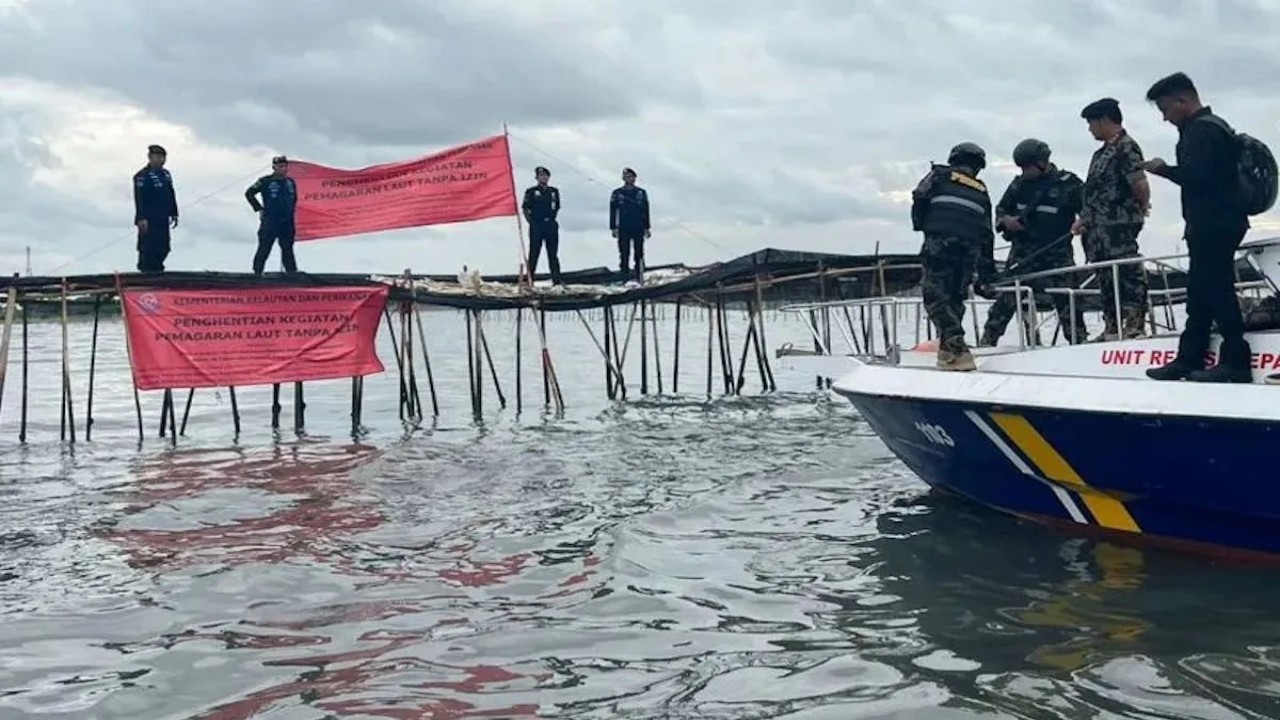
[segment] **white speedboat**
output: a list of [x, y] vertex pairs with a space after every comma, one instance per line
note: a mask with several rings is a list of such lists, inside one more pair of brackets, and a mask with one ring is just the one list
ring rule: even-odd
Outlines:
[[[1173, 359], [1177, 345], [1177, 328], [1139, 339], [1035, 347], [1024, 336], [1019, 346], [976, 349], [977, 371], [936, 370], [934, 344], [925, 340], [905, 350], [892, 343], [882, 352], [831, 353], [794, 360], [833, 380], [832, 389], [849, 401], [897, 456], [927, 484], [1006, 512], [1072, 528], [1200, 550], [1280, 558], [1280, 488], [1271, 472], [1280, 444], [1280, 386], [1267, 384], [1267, 376], [1280, 373], [1280, 328], [1249, 332], [1254, 368], [1254, 384], [1218, 384], [1154, 381], [1143, 371]], [[1241, 247], [1264, 280], [1254, 283], [1275, 293], [1280, 282], [1280, 237]], [[920, 302], [899, 298], [861, 301], [866, 310], [887, 303]], [[804, 317], [815, 306], [791, 306]], [[1161, 305], [1153, 298], [1152, 324]], [[1088, 265], [1103, 271], [1116, 262]], [[1020, 333], [1016, 316], [1009, 329]]]

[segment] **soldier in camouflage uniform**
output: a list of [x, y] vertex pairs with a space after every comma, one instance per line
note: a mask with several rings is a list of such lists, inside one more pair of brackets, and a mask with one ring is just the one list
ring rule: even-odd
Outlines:
[[[1047, 144], [1035, 138], [1027, 138], [1014, 147], [1013, 161], [1023, 171], [1009, 186], [995, 209], [997, 225], [1011, 243], [1008, 259], [1011, 274], [1027, 274], [1073, 266], [1070, 228], [1082, 206], [1083, 182], [1075, 174], [1057, 167], [1050, 162], [1051, 150]], [[1048, 304], [1056, 309], [1059, 324], [1066, 339], [1073, 344], [1085, 341], [1087, 333], [1083, 318], [1083, 308], [1077, 303], [1073, 314], [1070, 299], [1065, 293], [1045, 293], [1046, 288], [1070, 285], [1072, 274], [1034, 278], [1022, 285], [1033, 289], [1036, 305]], [[1018, 302], [1022, 302], [1027, 337], [1040, 344], [1033, 322], [1035, 315], [1027, 305], [1025, 292], [1019, 298], [1012, 292], [1002, 292], [991, 307], [979, 346], [995, 346], [1016, 311]]]
[[939, 337], [937, 364], [940, 369], [966, 371], [975, 369], [975, 363], [964, 338], [963, 320], [968, 292], [976, 270], [979, 282], [978, 291], [985, 296], [991, 294], [986, 286], [994, 279], [992, 209], [987, 187], [976, 177], [986, 164], [984, 149], [966, 141], [954, 147], [950, 152], [947, 165], [934, 165], [914, 190], [911, 214], [914, 231], [923, 231], [925, 237], [921, 252], [923, 301], [930, 320], [937, 328]]
[[[1116, 99], [1104, 98], [1088, 105], [1081, 112], [1093, 137], [1104, 144], [1093, 154], [1084, 188], [1083, 209], [1071, 232], [1083, 235], [1083, 244], [1087, 260], [1091, 263], [1140, 257], [1137, 239], [1150, 208], [1150, 188], [1143, 169], [1144, 158], [1139, 146], [1121, 125], [1122, 115]], [[1148, 285], [1143, 268], [1136, 263], [1118, 267], [1118, 289], [1113, 281], [1115, 271], [1110, 267], [1096, 269], [1106, 327], [1098, 341], [1145, 336], [1144, 326], [1148, 305]], [[1122, 317], [1117, 323], [1115, 303], [1118, 291]]]

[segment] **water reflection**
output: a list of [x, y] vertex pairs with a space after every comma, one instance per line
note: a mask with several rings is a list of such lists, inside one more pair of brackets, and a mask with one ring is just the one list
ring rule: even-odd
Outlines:
[[108, 470], [69, 479], [50, 466], [8, 486], [0, 514], [0, 596], [7, 621], [0, 625], [0, 716], [123, 718], [656, 718], [1045, 717], [1280, 718], [1275, 572], [1084, 540], [930, 495], [844, 407], [806, 394], [707, 403], [650, 398], [555, 422], [438, 429], [430, 438], [352, 445], [308, 438], [266, 447], [181, 448], [141, 456], [93, 448], [73, 461]]
[[136, 469], [137, 480], [127, 491], [121, 520], [101, 530], [101, 537], [124, 548], [129, 565], [162, 570], [207, 563], [225, 566], [307, 560], [324, 563], [332, 556], [331, 549], [344, 537], [380, 526], [383, 517], [377, 508], [361, 501], [353, 480], [357, 470], [375, 461], [383, 453], [371, 446], [300, 445], [259, 450], [182, 450], [145, 461]]

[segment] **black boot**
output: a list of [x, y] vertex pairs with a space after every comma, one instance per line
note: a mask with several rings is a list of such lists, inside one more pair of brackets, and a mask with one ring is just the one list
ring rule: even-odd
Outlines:
[[1218, 365], [1212, 368], [1194, 371], [1189, 374], [1187, 379], [1195, 382], [1218, 383], [1252, 383], [1252, 373], [1250, 369], [1236, 366]]
[[1204, 371], [1182, 361], [1175, 359], [1174, 361], [1156, 368], [1149, 369], [1145, 372], [1149, 378], [1160, 381], [1175, 381], [1187, 379], [1192, 373]]
[[1193, 372], [1188, 376], [1189, 380], [1197, 382], [1220, 383], [1252, 383], [1251, 358], [1251, 348], [1245, 340], [1232, 343], [1225, 340], [1219, 348], [1219, 363], [1211, 368]]

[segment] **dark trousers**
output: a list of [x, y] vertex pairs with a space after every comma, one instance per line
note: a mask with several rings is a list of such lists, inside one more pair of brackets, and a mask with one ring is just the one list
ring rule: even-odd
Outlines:
[[138, 232], [136, 249], [138, 253], [138, 259], [137, 268], [139, 272], [148, 273], [165, 272], [164, 264], [171, 250], [171, 230], [168, 217], [161, 218], [147, 218], [148, 228], [146, 233]]
[[[1138, 264], [1127, 264], [1114, 268], [1109, 266], [1095, 269], [1098, 287], [1101, 292], [1103, 316], [1107, 333], [1141, 334], [1144, 328], [1148, 306], [1148, 284], [1142, 267]], [[1140, 257], [1137, 237], [1142, 229], [1142, 225], [1111, 225], [1087, 229], [1082, 241], [1087, 261], [1091, 263]], [[1116, 319], [1116, 299], [1118, 293], [1121, 317]]]
[[968, 351], [963, 324], [965, 304], [975, 271], [976, 261], [974, 249], [976, 242], [954, 236], [926, 234], [920, 257], [922, 268], [922, 298], [927, 315], [939, 332], [939, 350], [958, 355]]
[[[1078, 298], [1076, 302], [1075, 313], [1071, 313], [1071, 302], [1067, 295], [1059, 293], [1048, 293], [1047, 289], [1053, 285], [1047, 282], [1053, 276], [1031, 280], [1023, 284], [1020, 292], [1016, 297], [1014, 292], [1000, 293], [989, 310], [979, 345], [994, 347], [1017, 312], [1017, 302], [1022, 304], [1023, 323], [1029, 338], [1038, 337], [1033, 322], [1035, 318], [1034, 311], [1046, 306], [1054, 307], [1064, 337], [1071, 344], [1083, 343], [1087, 339], [1083, 311], [1083, 300]], [[1027, 287], [1034, 291], [1035, 308], [1027, 306]]]
[[535, 275], [541, 252], [545, 245], [549, 267], [553, 283], [561, 284], [561, 269], [558, 254], [558, 223], [536, 223], [529, 226], [529, 238], [530, 244], [528, 262], [529, 273], [531, 278]]
[[286, 273], [297, 273], [297, 266], [293, 248], [296, 229], [294, 223], [290, 221], [274, 221], [264, 218], [260, 224], [258, 235], [258, 247], [253, 262], [253, 270], [255, 274], [260, 275], [264, 272], [266, 263], [274, 246], [278, 241], [281, 251], [281, 257]]
[[620, 271], [624, 276], [630, 276], [632, 250], [634, 250], [634, 276], [636, 280], [641, 280], [644, 267], [644, 243], [645, 239], [643, 230], [627, 230], [619, 229], [617, 238], [619, 255]]
[[1244, 370], [1251, 368], [1251, 351], [1243, 336], [1243, 319], [1235, 289], [1234, 254], [1243, 240], [1247, 227], [1198, 229], [1188, 228], [1186, 236], [1189, 253], [1189, 266], [1187, 282], [1186, 325], [1180, 337], [1177, 363], [1197, 369], [1204, 369], [1212, 328], [1215, 323], [1222, 339], [1218, 354], [1219, 364], [1227, 368]]

